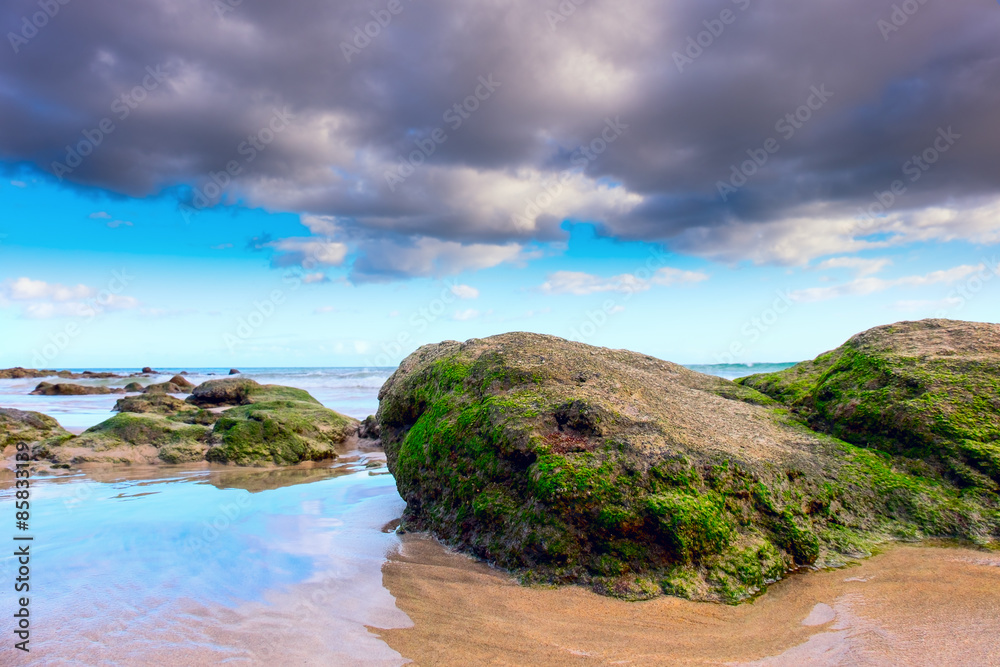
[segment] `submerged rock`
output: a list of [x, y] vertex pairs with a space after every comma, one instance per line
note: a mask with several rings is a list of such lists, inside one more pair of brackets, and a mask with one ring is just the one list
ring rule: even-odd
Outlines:
[[927, 474], [942, 474], [958, 486], [1000, 490], [1000, 325], [933, 319], [882, 326], [857, 335], [835, 350], [781, 372], [747, 377], [737, 381], [787, 404], [812, 427], [852, 443], [904, 457], [914, 469]]
[[777, 402], [750, 388], [637, 353], [597, 348], [548, 336], [514, 333], [484, 339], [425, 346], [406, 359], [380, 391], [379, 425], [391, 472], [407, 505], [403, 527], [428, 530], [462, 548], [532, 580], [587, 583], [601, 593], [636, 599], [664, 593], [705, 600], [742, 601], [799, 566], [839, 564], [892, 537], [951, 536], [984, 541], [1000, 535], [996, 495], [966, 495], [939, 477], [918, 474], [898, 460], [808, 430]]
[[144, 391], [144, 386], [137, 382], [130, 382], [124, 388], [125, 393], [132, 393], [136, 392], [140, 393]]

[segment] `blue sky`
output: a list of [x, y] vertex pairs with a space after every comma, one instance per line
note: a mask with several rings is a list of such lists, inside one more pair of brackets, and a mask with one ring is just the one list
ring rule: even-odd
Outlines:
[[[684, 363], [791, 361], [812, 357], [866, 328], [898, 320], [937, 316], [990, 321], [996, 314], [996, 281], [977, 281], [980, 272], [960, 269], [952, 277], [909, 284], [905, 281], [994, 261], [996, 248], [963, 242], [921, 244], [851, 255], [866, 261], [859, 268], [770, 267], [714, 262], [669, 252], [656, 244], [599, 238], [591, 224], [566, 222], [567, 242], [536, 245], [533, 259], [435, 278], [355, 284], [348, 280], [349, 264], [316, 272], [272, 265], [273, 249], [254, 249], [251, 241], [265, 235], [293, 237], [304, 232], [299, 216], [229, 205], [206, 210], [186, 222], [174, 197], [129, 198], [61, 186], [41, 174], [1, 184], [0, 203], [9, 222], [0, 231], [0, 263], [6, 288], [0, 310], [4, 339], [0, 365], [95, 366], [338, 366], [393, 365], [420, 344], [526, 330], [579, 339], [597, 345], [632, 349]], [[812, 289], [831, 290], [857, 284], [866, 271], [879, 269], [868, 277], [886, 282], [869, 294], [807, 296]], [[674, 281], [641, 280], [649, 269], [676, 271]], [[45, 284], [16, 293], [14, 284], [19, 278]], [[304, 282], [308, 275], [323, 276], [320, 282]]]
[[385, 1], [149, 0], [58, 3], [58, 12], [40, 15], [37, 0], [10, 0], [0, 10], [0, 278], [0, 365], [81, 367], [394, 365], [420, 344], [526, 329], [634, 350], [683, 363], [794, 361], [812, 357], [875, 325], [934, 316], [997, 322], [997, 257], [1000, 253], [1000, 68], [1000, 7], [983, 2], [912, 3], [904, 16], [897, 0], [843, 0], [790, 5], [774, 0], [540, 0], [425, 0], [401, 4], [389, 24], [372, 23]]

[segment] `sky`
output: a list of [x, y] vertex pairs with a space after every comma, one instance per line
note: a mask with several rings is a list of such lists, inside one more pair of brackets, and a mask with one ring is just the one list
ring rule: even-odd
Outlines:
[[290, 1], [242, 0], [8, 0], [0, 11], [0, 288], [0, 366], [63, 367], [393, 366], [420, 345], [525, 330], [642, 352], [681, 363], [784, 362], [811, 358], [874, 325], [932, 317], [998, 322], [1000, 247], [1000, 4], [983, 0], [826, 0], [795, 4], [765, 0], [452, 0]]

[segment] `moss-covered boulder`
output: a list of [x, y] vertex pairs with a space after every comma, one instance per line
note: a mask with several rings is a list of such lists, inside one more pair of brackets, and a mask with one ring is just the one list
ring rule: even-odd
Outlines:
[[[357, 431], [357, 421], [328, 409], [303, 390], [273, 385], [261, 385], [251, 381], [252, 386], [245, 386], [231, 396], [245, 402], [231, 407], [204, 407], [181, 400], [164, 392], [151, 392], [119, 399], [114, 409], [120, 414], [74, 437], [48, 438], [34, 448], [35, 457], [59, 463], [182, 463], [202, 460], [244, 466], [292, 465], [303, 462], [335, 458], [349, 437]], [[230, 388], [218, 393], [209, 387], [214, 403]]]
[[273, 465], [287, 465], [304, 461], [336, 458], [338, 448], [357, 428], [357, 421], [326, 408], [314, 401], [283, 400], [278, 399], [253, 403], [228, 409], [223, 413], [215, 424], [212, 438], [213, 446], [207, 453], [207, 460], [246, 466]]
[[184, 385], [178, 385], [171, 381], [169, 382], [153, 384], [146, 387], [142, 392], [149, 394], [190, 394], [192, 390], [191, 382]]
[[907, 458], [915, 468], [928, 467], [960, 486], [1000, 490], [1000, 325], [936, 319], [882, 326], [857, 335], [835, 350], [781, 372], [747, 377], [737, 381], [787, 404], [813, 428], [858, 445]]
[[871, 546], [887, 539], [948, 535], [986, 542], [1000, 535], [996, 494], [964, 492], [929, 470], [915, 470], [905, 461], [810, 431], [773, 400], [755, 390], [637, 353], [592, 347], [547, 336], [517, 333], [484, 339], [425, 346], [406, 359], [381, 390], [378, 419], [389, 466], [407, 503], [404, 527], [429, 530], [453, 544], [535, 581], [588, 583], [600, 592], [636, 599], [666, 593], [697, 599], [734, 601], [744, 600], [794, 568], [835, 564], [870, 553]]
[[203, 460], [209, 445], [210, 429], [200, 425], [190, 425], [165, 415], [127, 413], [123, 412], [85, 431], [78, 436], [66, 439], [55, 439], [44, 442], [35, 449], [35, 458], [46, 459], [59, 464], [100, 463], [148, 464], [163, 462], [178, 463]]
[[245, 378], [227, 378], [216, 380], [210, 380], [194, 388], [192, 395], [187, 398], [188, 403], [203, 407], [237, 406], [266, 401], [285, 400], [295, 401], [319, 405], [319, 402], [304, 390], [277, 385], [262, 385], [253, 380]]
[[23, 443], [29, 444], [55, 437], [70, 437], [69, 433], [62, 428], [54, 418], [40, 413], [20, 410], [11, 408], [0, 408], [0, 450], [7, 454], [6, 448]]
[[125, 385], [124, 390], [127, 393], [142, 393], [144, 390], [144, 386], [137, 382], [132, 382]]
[[127, 413], [154, 413], [166, 415], [173, 415], [186, 412], [196, 412], [197, 408], [188, 404], [184, 401], [168, 394], [155, 392], [132, 396], [128, 396], [117, 401], [113, 411]]

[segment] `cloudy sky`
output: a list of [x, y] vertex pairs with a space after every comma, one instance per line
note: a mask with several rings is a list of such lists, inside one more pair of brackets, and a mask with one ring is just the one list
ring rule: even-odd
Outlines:
[[419, 0], [131, 0], [8, 0], [0, 11], [0, 248], [0, 365], [93, 366], [166, 365], [393, 365], [420, 344], [524, 329], [641, 351], [685, 363], [784, 361], [812, 357], [871, 325], [935, 316], [997, 322], [1000, 244], [1000, 5], [988, 0], [846, 0], [791, 3], [772, 0]]

